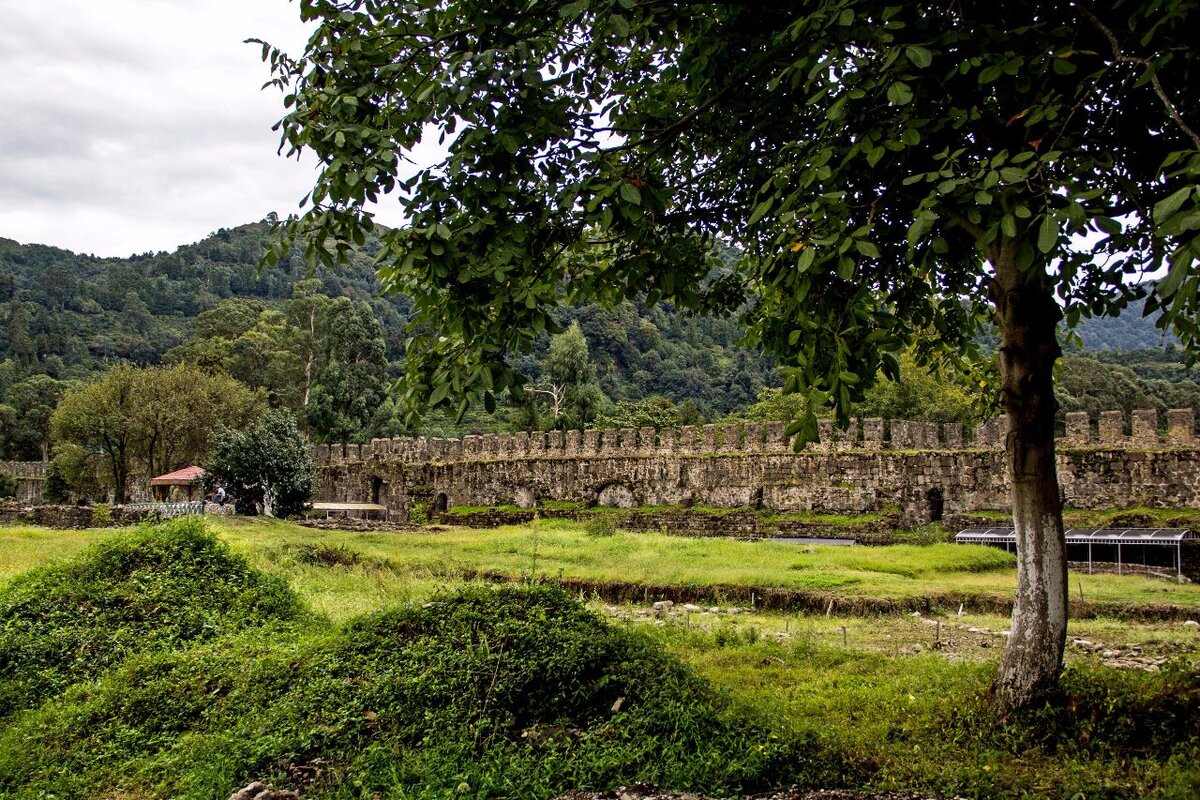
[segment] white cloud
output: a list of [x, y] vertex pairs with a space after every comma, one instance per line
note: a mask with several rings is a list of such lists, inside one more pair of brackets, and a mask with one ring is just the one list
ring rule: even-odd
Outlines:
[[[313, 161], [300, 163], [277, 156], [278, 135], [269, 129], [283, 112], [279, 93], [259, 88], [270, 77], [258, 46], [243, 43], [246, 38], [263, 38], [293, 53], [301, 50], [307, 35], [297, 4], [281, 0], [60, 0], [50, 3], [0, 0], [0, 120], [0, 236], [108, 256], [167, 249], [198, 240], [216, 229], [260, 219], [269, 212], [290, 213], [312, 185]], [[399, 218], [394, 210], [380, 217], [394, 224]]]

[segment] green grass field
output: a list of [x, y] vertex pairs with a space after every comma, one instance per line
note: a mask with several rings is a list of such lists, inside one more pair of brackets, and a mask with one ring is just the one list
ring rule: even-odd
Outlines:
[[[591, 605], [678, 656], [735, 703], [731, 712], [761, 727], [770, 747], [796, 748], [809, 755], [794, 775], [808, 785], [868, 789], [923, 789], [969, 797], [1191, 798], [1200, 794], [1197, 747], [1181, 720], [1200, 719], [1194, 669], [1200, 660], [1200, 631], [1177, 622], [1133, 623], [1106, 618], [1071, 621], [1070, 634], [1154, 663], [1151, 671], [1112, 668], [1109, 656], [1074, 646], [1067, 649], [1066, 700], [1021, 719], [999, 720], [992, 714], [988, 688], [1001, 654], [1006, 617], [940, 610], [937, 620], [905, 614], [858, 616], [673, 611], [656, 616], [643, 606], [610, 605], [594, 599]], [[562, 576], [592, 580], [687, 585], [728, 584], [820, 590], [850, 596], [897, 598], [951, 593], [1009, 595], [1015, 578], [1012, 557], [995, 549], [963, 546], [819, 547], [625, 533], [589, 536], [583, 524], [557, 521], [493, 530], [448, 529], [398, 533], [321, 531], [271, 520], [210, 520], [211, 527], [253, 566], [283, 578], [314, 613], [313, 642], [380, 610], [422, 604], [439, 592], [461, 586], [463, 574], [487, 570], [522, 581]], [[0, 527], [0, 590], [19, 572], [76, 556], [88, 545], [124, 535], [112, 530], [66, 531]], [[1072, 592], [1114, 603], [1200, 607], [1200, 587], [1136, 577], [1071, 575]], [[130, 784], [118, 796], [161, 796]]]
[[[315, 609], [338, 620], [389, 603], [402, 602], [459, 580], [465, 572], [493, 572], [520, 579], [561, 577], [591, 581], [696, 586], [724, 584], [821, 591], [851, 598], [971, 597], [1009, 598], [1015, 587], [1014, 557], [994, 548], [946, 544], [875, 547], [806, 546], [774, 542], [689, 538], [619, 531], [610, 536], [588, 536], [582, 523], [554, 520], [488, 530], [457, 528], [411, 532], [356, 533], [314, 530], [283, 521], [211, 520], [217, 531], [257, 566], [284, 575]], [[1112, 605], [1173, 605], [1200, 609], [1200, 585], [1134, 576], [1071, 573], [1071, 598]], [[110, 534], [105, 531], [53, 531], [21, 527], [0, 529], [0, 579], [44, 562], [70, 556], [89, 543]], [[305, 562], [305, 549], [349, 549], [359, 561], [353, 568], [332, 570]]]

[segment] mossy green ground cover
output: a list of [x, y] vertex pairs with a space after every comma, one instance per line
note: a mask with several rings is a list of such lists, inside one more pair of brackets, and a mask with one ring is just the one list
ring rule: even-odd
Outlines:
[[[513, 526], [489, 530], [459, 529], [369, 534], [316, 531], [285, 523], [227, 523], [221, 529], [233, 546], [267, 569], [280, 562], [272, 553], [286, 553], [289, 546], [314, 545], [351, 548], [390, 567], [391, 573], [372, 576], [369, 591], [379, 593], [388, 585], [407, 586], [411, 580], [445, 582], [469, 571], [497, 572], [516, 578], [543, 577], [688, 586], [727, 584], [835, 591], [842, 596], [895, 598], [971, 594], [1002, 598], [1011, 597], [1015, 587], [1014, 557], [994, 548], [945, 544], [880, 547], [810, 547], [776, 542], [686, 538], [659, 534], [618, 532], [611, 536], [587, 536], [584, 523], [543, 519], [529, 526]], [[1141, 577], [1072, 574], [1071, 594], [1096, 603], [1128, 604], [1168, 604], [1200, 608], [1200, 587]]]
[[[683, 586], [726, 584], [831, 592], [846, 598], [951, 598], [1010, 598], [1015, 588], [1014, 557], [994, 548], [945, 544], [878, 547], [814, 547], [774, 542], [692, 538], [618, 531], [612, 536], [588, 536], [585, 522], [541, 520], [529, 525], [486, 530], [456, 528], [407, 532], [357, 533], [313, 530], [282, 521], [210, 520], [228, 542], [258, 567], [285, 576], [317, 612], [341, 619], [393, 602], [416, 598], [436, 587], [456, 583], [466, 573], [489, 572], [522, 579], [541, 577]], [[1172, 605], [1200, 609], [1200, 586], [1145, 577], [1071, 573], [1071, 598], [1114, 607]], [[87, 542], [110, 534], [103, 531], [48, 531], [31, 528], [0, 528], [0, 579], [31, 566], [78, 552]], [[364, 561], [357, 569], [336, 571], [306, 562], [304, 549], [350, 548]]]
[[255, 778], [304, 789], [305, 797], [549, 797], [566, 790], [648, 781], [718, 793], [767, 787], [794, 774], [799, 757], [792, 744], [776, 739], [650, 637], [615, 626], [560, 590], [543, 586], [467, 586], [337, 624], [308, 612], [282, 580], [250, 566], [194, 518], [111, 538], [72, 560], [19, 575], [0, 591], [0, 696], [13, 700], [0, 708], [0, 797], [224, 797]]
[[[548, 797], [568, 786], [606, 787], [642, 777], [679, 789], [731, 794], [795, 780], [812, 786], [925, 789], [976, 797], [1194, 797], [1200, 795], [1200, 713], [1195, 665], [1200, 636], [1175, 622], [1138, 625], [1106, 619], [1072, 622], [1072, 633], [1121, 647], [1133, 644], [1173, 658], [1158, 674], [1106, 668], [1098, 657], [1071, 651], [1064, 698], [1021, 719], [1001, 721], [991, 711], [988, 689], [1001, 646], [997, 638], [944, 629], [948, 647], [934, 651], [930, 625], [906, 615], [849, 618], [752, 613], [700, 614], [608, 624], [575, 605], [549, 601], [541, 588], [458, 591], [462, 571], [485, 568], [547, 578], [569, 567], [593, 578], [668, 582], [706, 575], [764, 586], [811, 570], [860, 578], [856, 589], [927, 591], [955, 582], [985, 580], [986, 591], [1009, 591], [1012, 567], [1002, 552], [963, 547], [818, 548], [638, 535], [586, 536], [580, 526], [546, 523], [527, 529], [370, 534], [316, 531], [281, 522], [227, 522], [216, 527], [230, 551], [196, 542], [198, 558], [232, 566], [242, 590], [231, 594], [202, 569], [187, 591], [231, 599], [209, 614], [215, 633], [188, 637], [163, 614], [163, 634], [148, 635], [72, 685], [71, 658], [40, 660], [37, 667], [65, 677], [0, 724], [0, 797], [221, 797], [253, 777], [302, 788], [305, 797]], [[64, 561], [90, 543], [116, 538], [119, 552], [129, 553], [125, 532], [48, 532], [0, 528], [0, 597], [45, 586], [37, 608], [48, 611], [58, 599], [86, 596], [67, 575], [91, 575], [91, 592], [103, 587], [104, 570], [66, 566], [56, 579], [11, 576], [38, 563]], [[1087, 594], [1102, 591], [1137, 602], [1178, 602], [1195, 589], [1146, 579], [1083, 575]], [[136, 592], [139, 581], [169, 598], [166, 561], [158, 570], [111, 556], [125, 608], [149, 608]], [[269, 575], [284, 579], [303, 603], [256, 616], [244, 612], [262, 595], [279, 597]], [[634, 718], [613, 724], [614, 696], [635, 697], [646, 699]], [[947, 622], [1003, 630], [1002, 617], [946, 615]], [[524, 704], [530, 674], [566, 676]], [[574, 679], [597, 662], [628, 664], [611, 674]], [[520, 651], [540, 653], [509, 676], [517, 649], [500, 641], [521, 642]], [[80, 604], [65, 603], [64, 631], [78, 630]], [[0, 654], [0, 669], [27, 675], [22, 659]]]

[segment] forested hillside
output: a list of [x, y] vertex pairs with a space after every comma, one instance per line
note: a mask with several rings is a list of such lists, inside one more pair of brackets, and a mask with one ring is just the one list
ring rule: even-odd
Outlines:
[[[221, 369], [254, 388], [263, 388], [273, 404], [292, 407], [320, 440], [397, 434], [405, 428], [382, 388], [400, 370], [408, 305], [404, 299], [379, 297], [370, 258], [378, 242], [369, 241], [348, 268], [309, 274], [300, 256], [260, 272], [258, 263], [267, 229], [262, 223], [224, 230], [170, 253], [144, 253], [129, 258], [95, 258], [43, 245], [23, 245], [0, 238], [0, 423], [8, 413], [8, 435], [0, 435], [0, 451], [31, 455], [45, 445], [34, 430], [41, 422], [20, 422], [27, 414], [11, 407], [10, 394], [28, 404], [47, 406], [37, 419], [46, 419], [66, 384], [89, 379], [115, 364], [191, 363]], [[734, 319], [687, 316], [667, 306], [624, 305], [610, 310], [587, 305], [562, 311], [560, 322], [565, 328], [577, 320], [585, 331], [594, 375], [607, 403], [663, 397], [693, 421], [712, 419], [751, 404], [762, 387], [777, 383], [771, 363], [737, 342], [742, 335]], [[546, 358], [550, 337], [540, 339], [532, 353], [518, 355], [522, 368], [534, 383]], [[516, 423], [511, 413], [496, 419], [473, 413], [465, 430], [504, 427]], [[519, 423], [545, 424], [533, 406], [520, 412]], [[39, 375], [37, 399], [25, 402], [30, 377]], [[371, 408], [350, 409], [357, 419], [346, 419], [344, 405], [371, 403]], [[368, 304], [378, 331], [357, 310]], [[373, 354], [375, 336], [382, 336], [381, 354]], [[349, 305], [327, 301], [347, 297]]]
[[[219, 231], [200, 242], [166, 253], [147, 253], [126, 258], [102, 258], [0, 239], [0, 458], [45, 458], [51, 451], [49, 417], [65, 392], [116, 365], [189, 364], [226, 373], [262, 395], [270, 405], [290, 409], [314, 441], [341, 441], [400, 435], [408, 429], [387, 388], [400, 371], [409, 307], [404, 298], [380, 298], [370, 256], [379, 244], [370, 240], [347, 269], [310, 273], [298, 255], [269, 270], [257, 268], [268, 227], [258, 223]], [[793, 399], [779, 397], [777, 376], [770, 361], [739, 343], [742, 332], [735, 319], [686, 315], [665, 304], [626, 303], [614, 308], [586, 306], [563, 309], [558, 320], [565, 331], [575, 322], [583, 336], [576, 341], [564, 333], [557, 357], [551, 355], [551, 336], [543, 335], [532, 352], [515, 355], [533, 390], [524, 404], [491, 416], [476, 408], [459, 424], [440, 414], [425, 419], [422, 431], [443, 434], [568, 425], [632, 426], [700, 423], [734, 413], [747, 418], [789, 418], [797, 412]], [[1200, 407], [1200, 385], [1168, 340], [1133, 306], [1119, 318], [1086, 321], [1080, 331], [1086, 351], [1067, 354], [1060, 374], [1059, 399], [1064, 410], [1152, 407]], [[862, 413], [964, 421], [980, 413], [976, 386], [952, 378], [923, 377], [908, 359], [902, 385], [882, 384], [863, 405]]]
[[[257, 265], [266, 226], [255, 224], [220, 231], [198, 243], [181, 247], [172, 253], [147, 253], [122, 259], [88, 256], [42, 245], [22, 245], [0, 238], [0, 359], [20, 372], [39, 371], [61, 379], [84, 378], [117, 359], [144, 365], [158, 363], [168, 350], [188, 339], [198, 315], [232, 296], [277, 302], [291, 296], [294, 283], [306, 276], [301, 259], [290, 259], [275, 269], [259, 272]], [[319, 275], [322, 293], [371, 302], [390, 336], [389, 347], [394, 353], [399, 347], [404, 304], [377, 299], [368, 256], [364, 254], [351, 270]]]

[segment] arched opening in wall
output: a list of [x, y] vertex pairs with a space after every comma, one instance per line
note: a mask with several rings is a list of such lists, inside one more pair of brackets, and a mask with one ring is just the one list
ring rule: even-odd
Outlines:
[[944, 510], [944, 491], [940, 488], [932, 488], [926, 494], [926, 502], [929, 521], [936, 522], [943, 520]]
[[632, 508], [636, 505], [633, 493], [626, 485], [614, 483], [603, 486], [597, 494], [596, 501], [597, 505], [605, 507], [624, 508]]
[[435, 498], [433, 507], [435, 512], [444, 513], [448, 511], [448, 496], [444, 493], [438, 493]]
[[515, 489], [512, 493], [512, 500], [513, 504], [520, 508], [526, 509], [537, 507], [537, 496], [532, 488], [521, 486]]
[[372, 476], [371, 481], [371, 503], [378, 505], [381, 500], [381, 495], [383, 484], [382, 478], [378, 476]]

